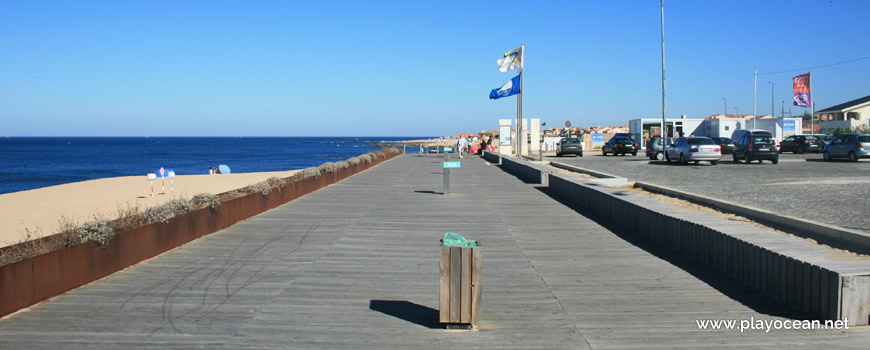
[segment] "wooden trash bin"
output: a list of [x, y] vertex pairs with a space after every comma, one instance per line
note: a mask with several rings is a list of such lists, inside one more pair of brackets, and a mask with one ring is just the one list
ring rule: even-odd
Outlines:
[[456, 246], [448, 247], [441, 245], [440, 274], [440, 303], [439, 320], [449, 329], [455, 328], [468, 329], [478, 324], [480, 319], [481, 292], [482, 280], [481, 270], [482, 266], [482, 250], [481, 246], [471, 247], [464, 247]]

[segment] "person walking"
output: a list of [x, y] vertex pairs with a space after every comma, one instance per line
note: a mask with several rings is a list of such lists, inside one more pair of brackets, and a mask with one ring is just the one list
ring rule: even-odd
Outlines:
[[465, 150], [466, 145], [467, 147], [467, 139], [464, 137], [460, 136], [457, 143], [457, 150], [459, 154], [459, 158], [463, 158], [463, 153]]

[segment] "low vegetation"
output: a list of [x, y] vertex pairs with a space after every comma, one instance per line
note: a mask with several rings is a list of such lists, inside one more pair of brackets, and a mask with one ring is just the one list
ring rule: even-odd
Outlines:
[[305, 178], [322, 176], [323, 174], [334, 173], [352, 166], [371, 163], [377, 158], [399, 153], [400, 149], [386, 148], [380, 151], [368, 153], [351, 158], [346, 161], [325, 163], [318, 167], [311, 167], [295, 173], [291, 176], [284, 178], [273, 177], [261, 182], [239, 189], [219, 194], [201, 193], [186, 199], [175, 199], [162, 205], [142, 210], [136, 207], [119, 208], [116, 219], [110, 220], [99, 218], [81, 224], [77, 224], [65, 218], [60, 221], [59, 233], [37, 239], [31, 239], [34, 233], [27, 231], [22, 242], [12, 246], [0, 248], [0, 266], [15, 262], [82, 243], [93, 242], [101, 247], [107, 246], [115, 234], [155, 223], [165, 223], [177, 216], [206, 208], [217, 210], [223, 202], [256, 193], [266, 196], [273, 190], [280, 190], [284, 187]]

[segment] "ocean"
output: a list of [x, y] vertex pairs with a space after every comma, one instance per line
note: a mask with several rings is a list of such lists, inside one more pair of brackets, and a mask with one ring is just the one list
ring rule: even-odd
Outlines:
[[[0, 194], [27, 190], [62, 184], [102, 178], [140, 175], [144, 177], [160, 168], [173, 169], [177, 175], [208, 174], [209, 168], [223, 164], [229, 166], [233, 173], [276, 171], [299, 169], [343, 160], [382, 148], [374, 145], [379, 141], [393, 141], [426, 139], [431, 137], [10, 137], [0, 139]], [[417, 152], [418, 148], [408, 147], [407, 153]]]

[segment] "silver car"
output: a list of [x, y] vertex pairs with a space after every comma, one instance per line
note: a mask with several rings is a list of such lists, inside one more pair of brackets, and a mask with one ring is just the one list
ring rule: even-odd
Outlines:
[[721, 148], [712, 139], [705, 137], [680, 137], [665, 149], [665, 158], [668, 163], [677, 162], [680, 164], [685, 164], [690, 161], [696, 164], [700, 161], [709, 161], [712, 165], [716, 165], [721, 158]]
[[847, 134], [837, 137], [823, 148], [823, 158], [827, 161], [836, 158], [847, 158], [854, 163], [861, 158], [870, 158], [870, 134]]

